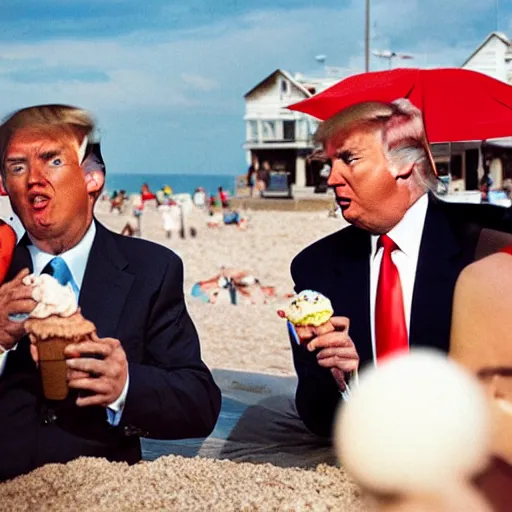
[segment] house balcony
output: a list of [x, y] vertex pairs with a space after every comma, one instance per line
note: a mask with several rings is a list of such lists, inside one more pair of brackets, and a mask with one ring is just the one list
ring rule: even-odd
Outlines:
[[288, 140], [280, 139], [268, 139], [262, 140], [254, 139], [252, 140], [247, 140], [242, 147], [246, 150], [273, 149], [313, 149], [314, 147], [312, 140], [308, 139], [299, 140], [297, 139]]

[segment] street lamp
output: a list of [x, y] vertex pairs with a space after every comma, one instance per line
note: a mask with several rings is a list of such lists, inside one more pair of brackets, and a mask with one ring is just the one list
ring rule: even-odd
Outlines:
[[400, 53], [389, 50], [385, 50], [381, 51], [380, 50], [376, 50], [371, 53], [379, 58], [388, 59], [389, 69], [392, 69], [393, 65], [393, 58], [397, 58], [406, 60], [415, 58], [411, 55]]
[[365, 71], [369, 73], [370, 67], [370, 55], [369, 57], [370, 49], [370, 0], [366, 0], [365, 5]]

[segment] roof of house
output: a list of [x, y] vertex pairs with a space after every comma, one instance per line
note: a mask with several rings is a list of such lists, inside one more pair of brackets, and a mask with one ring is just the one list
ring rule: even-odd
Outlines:
[[265, 78], [252, 88], [244, 95], [244, 98], [248, 97], [252, 93], [261, 86], [268, 81], [272, 80], [276, 75], [280, 75], [286, 78], [287, 80], [304, 93], [305, 97], [309, 97], [313, 95], [299, 82], [293, 78], [291, 74], [286, 71], [278, 69], [272, 73]]
[[504, 33], [500, 32], [491, 32], [485, 39], [472, 53], [464, 62], [461, 67], [463, 67], [483, 48], [491, 39], [495, 37], [499, 39], [508, 46], [512, 48], [512, 43], [508, 37]]

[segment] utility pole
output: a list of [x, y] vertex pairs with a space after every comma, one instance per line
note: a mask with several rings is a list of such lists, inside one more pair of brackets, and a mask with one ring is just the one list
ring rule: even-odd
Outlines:
[[366, 0], [365, 5], [365, 71], [369, 73], [370, 67], [370, 0]]

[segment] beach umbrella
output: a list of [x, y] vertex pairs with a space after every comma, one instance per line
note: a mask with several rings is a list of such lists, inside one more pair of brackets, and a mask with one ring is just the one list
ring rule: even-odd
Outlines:
[[358, 74], [342, 80], [319, 94], [288, 107], [290, 109], [306, 113], [322, 120], [326, 120], [342, 110], [362, 102], [377, 101], [388, 103], [400, 98], [406, 98], [422, 111], [428, 140], [432, 143], [478, 140], [503, 137], [512, 135], [512, 86], [478, 72], [462, 69], [451, 68], [423, 69], [407, 68]]

